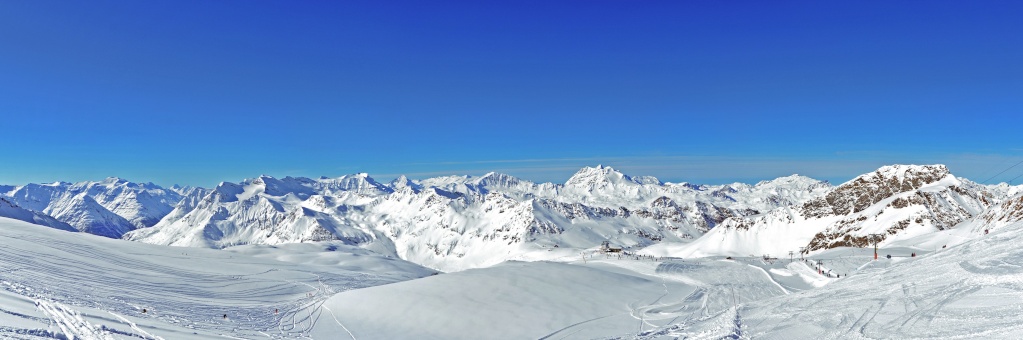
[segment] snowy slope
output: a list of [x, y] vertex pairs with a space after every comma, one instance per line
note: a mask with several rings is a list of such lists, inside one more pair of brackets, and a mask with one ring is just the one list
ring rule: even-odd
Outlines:
[[91, 234], [113, 238], [118, 238], [125, 233], [133, 229], [133, 225], [126, 219], [108, 210], [91, 197], [84, 193], [75, 194], [67, 193], [54, 201], [52, 205], [48, 206], [43, 212], [48, 214], [75, 227], [80, 231]]
[[308, 338], [301, 335], [314, 326], [323, 301], [338, 292], [418, 278], [432, 274], [431, 270], [400, 260], [346, 247], [339, 243], [304, 244], [299, 247], [255, 247], [221, 250], [169, 247], [117, 240], [81, 233], [71, 233], [0, 217], [0, 338], [119, 339]]
[[824, 195], [797, 205], [776, 209], [760, 215], [730, 218], [695, 242], [687, 244], [662, 244], [646, 249], [646, 253], [658, 255], [685, 256], [769, 254], [779, 255], [805, 247], [808, 252], [842, 246], [864, 247], [869, 244], [869, 234], [880, 234], [882, 244], [951, 228], [978, 215], [1003, 198], [981, 186], [955, 177], [942, 165], [895, 165], [883, 167], [874, 172], [862, 175], [831, 190]]
[[[817, 252], [809, 261], [826, 260], [824, 271], [843, 273], [841, 280], [820, 275], [808, 262], [751, 258], [656, 259], [558, 250], [549, 251], [557, 262], [509, 262], [491, 267], [437, 275], [429, 270], [337, 241], [276, 245], [246, 245], [219, 250], [157, 246], [60, 231], [0, 217], [0, 338], [49, 338], [53, 337], [174, 339], [241, 338], [418, 338], [427, 339], [534, 338], [557, 339], [619, 338], [770, 339], [948, 338], [1014, 338], [1023, 327], [1018, 311], [1023, 305], [1023, 273], [1017, 265], [1023, 258], [1017, 244], [1023, 241], [1023, 222], [1006, 223], [983, 218], [987, 211], [955, 228], [894, 240], [883, 245], [881, 251], [896, 257], [873, 262], [868, 249], [838, 247]], [[925, 242], [929, 236], [951, 232], [970, 233], [968, 239], [941, 249]], [[1018, 196], [988, 210], [992, 216], [1016, 216]], [[988, 236], [977, 231], [990, 228]]]
[[34, 224], [42, 225], [57, 229], [68, 231], [78, 231], [66, 223], [59, 221], [48, 215], [21, 208], [4, 197], [0, 197], [0, 217], [23, 221]]
[[493, 172], [480, 177], [448, 176], [415, 181], [400, 177], [386, 186], [363, 174], [317, 179], [263, 176], [238, 183], [223, 183], [200, 200], [186, 199], [153, 228], [132, 231], [124, 238], [155, 244], [216, 248], [246, 244], [278, 244], [324, 240], [339, 240], [446, 271], [483, 267], [514, 259], [526, 260], [556, 257], [567, 248], [590, 249], [607, 240], [620, 247], [641, 247], [664, 241], [689, 242], [729, 217], [749, 215], [823, 195], [831, 185], [801, 176], [792, 176], [753, 185], [696, 186], [685, 184], [665, 184], [652, 177], [629, 177], [610, 167], [583, 168], [564, 184], [538, 184]]
[[703, 318], [731, 305], [733, 300], [758, 300], [791, 292], [793, 286], [810, 286], [805, 282], [781, 282], [764, 268], [737, 261], [709, 260], [656, 262], [649, 259], [617, 258], [588, 254], [586, 263], [573, 256], [568, 263], [512, 262], [488, 268], [438, 275], [431, 270], [337, 242], [321, 242], [272, 246], [248, 245], [217, 250], [160, 246], [65, 232], [0, 217], [0, 338], [173, 339], [252, 338], [288, 339], [378, 338], [583, 338], [645, 330], [687, 320]]
[[[322, 305], [328, 313], [321, 314], [315, 328], [310, 334], [319, 339], [343, 337], [377, 339], [585, 339], [652, 329], [686, 320], [697, 320], [731, 307], [734, 301], [760, 300], [789, 293], [767, 270], [783, 270], [783, 263], [752, 265], [743, 261], [711, 260], [654, 262], [649, 259], [610, 258], [591, 256], [585, 264], [579, 260], [568, 263], [540, 262], [510, 262], [487, 268], [475, 269], [337, 294]], [[795, 277], [786, 280], [793, 286], [810, 286], [808, 282]]]
[[1019, 311], [1023, 306], [1023, 272], [1018, 265], [1023, 259], [1023, 251], [1018, 246], [1023, 240], [1023, 223], [1018, 222], [995, 229], [989, 234], [926, 255], [894, 262], [886, 260], [866, 262], [860, 272], [817, 289], [742, 304], [740, 308], [723, 311], [717, 315], [693, 322], [676, 324], [622, 338], [649, 339], [669, 339], [680, 338], [707, 339], [735, 338], [750, 339], [873, 339], [884, 338], [913, 339], [1017, 339], [1023, 330], [1023, 320]]
[[58, 182], [47, 184], [31, 184], [15, 187], [6, 194], [12, 202], [26, 209], [47, 214], [84, 232], [115, 238], [120, 238], [126, 231], [153, 226], [172, 210], [182, 197], [178, 192], [160, 187], [151, 183], [135, 183], [119, 178], [112, 177], [98, 182], [82, 182], [76, 183]]

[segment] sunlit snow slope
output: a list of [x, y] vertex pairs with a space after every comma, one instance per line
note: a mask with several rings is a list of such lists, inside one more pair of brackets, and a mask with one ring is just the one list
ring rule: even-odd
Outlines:
[[87, 234], [63, 231], [0, 217], [0, 338], [154, 339], [269, 338], [297, 338], [315, 326], [322, 302], [338, 292], [407, 280], [433, 274], [431, 270], [397, 259], [384, 257], [334, 243], [296, 245], [280, 249], [272, 247], [217, 250], [160, 246], [105, 238]]
[[654, 339], [672, 339], [676, 338], [711, 339], [733, 338], [754, 339], [1019, 339], [1023, 327], [1023, 269], [1020, 265], [1023, 261], [1023, 224], [1019, 222], [992, 229], [990, 234], [977, 236], [959, 245], [940, 248], [932, 253], [916, 257], [901, 256], [891, 260], [867, 261], [857, 273], [817, 289], [742, 304], [738, 309], [730, 309], [705, 319], [676, 324], [621, 338]]

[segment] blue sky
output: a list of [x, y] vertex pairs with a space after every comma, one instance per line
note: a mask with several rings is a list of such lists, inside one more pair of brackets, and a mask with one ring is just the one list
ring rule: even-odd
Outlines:
[[[260, 175], [318, 177], [367, 172], [384, 181], [404, 173], [414, 178], [445, 174], [480, 174], [494, 170], [537, 181], [562, 182], [583, 165], [606, 164], [634, 175], [653, 175], [665, 180], [703, 183], [750, 182], [796, 173], [838, 182], [892, 163], [946, 163], [955, 174], [980, 181], [1023, 159], [1023, 114], [1023, 6], [1019, 2], [915, 1], [702, 2], [554, 1], [420, 2], [169, 1], [3, 1], [0, 10], [0, 183], [94, 180], [110, 176], [167, 184], [209, 185]], [[1021, 165], [991, 180], [1002, 182], [1023, 174]]]

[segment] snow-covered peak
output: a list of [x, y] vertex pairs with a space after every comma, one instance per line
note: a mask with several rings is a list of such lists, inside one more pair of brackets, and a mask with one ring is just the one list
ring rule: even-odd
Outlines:
[[[60, 211], [59, 215], [52, 215], [61, 221], [67, 222], [79, 230], [108, 230], [102, 234], [108, 236], [118, 235], [123, 229], [143, 228], [154, 225], [164, 216], [181, 200], [182, 195], [176, 191], [163, 188], [151, 183], [137, 183], [116, 177], [110, 177], [100, 181], [84, 181], [75, 183], [57, 182], [46, 184], [27, 184], [9, 192], [13, 202], [26, 209], [39, 212]], [[100, 228], [94, 224], [106, 221], [116, 221], [111, 223], [123, 224], [124, 222], [110, 216], [117, 216], [130, 222], [130, 226], [120, 225]], [[85, 209], [90, 211], [73, 211], [76, 209]], [[88, 198], [75, 198], [77, 196], [84, 196]]]
[[80, 231], [92, 234], [113, 238], [119, 238], [125, 233], [137, 228], [131, 222], [109, 210], [85, 192], [76, 194], [68, 192], [55, 202], [59, 204], [50, 205], [44, 212], [73, 226]]
[[422, 186], [409, 179], [405, 175], [401, 175], [390, 182], [389, 186], [393, 191], [397, 192], [401, 191], [410, 190], [413, 192], [419, 192], [422, 188]]
[[759, 187], [770, 186], [777, 187], [781, 186], [799, 188], [806, 188], [822, 186], [830, 186], [830, 184], [826, 181], [817, 180], [809, 177], [797, 174], [781, 177], [775, 179], [758, 182], [754, 187]]
[[300, 197], [305, 198], [316, 193], [315, 189], [317, 182], [311, 179], [300, 177], [286, 177], [282, 179], [278, 179], [271, 176], [263, 175], [252, 180], [243, 181], [243, 185], [250, 186], [259, 186], [255, 188], [246, 188], [246, 192], [261, 192], [273, 196], [283, 196], [290, 193]]
[[176, 193], [182, 196], [189, 196], [196, 192], [207, 192], [210, 190], [205, 188], [200, 187], [188, 186], [181, 186], [175, 184], [167, 189]]
[[446, 187], [459, 184], [464, 184], [471, 180], [472, 176], [462, 175], [452, 175], [448, 176], [442, 176], [429, 178], [418, 181], [418, 183], [424, 187]]
[[621, 172], [609, 166], [598, 165], [597, 167], [584, 167], [578, 171], [566, 181], [565, 186], [574, 187], [592, 187], [604, 185], [635, 184], [640, 184]]
[[657, 185], [659, 186], [665, 184], [662, 182], [657, 178], [653, 176], [637, 176], [635, 177], [631, 177], [631, 179], [635, 182], [640, 184], [651, 185]]
[[873, 172], [861, 175], [839, 186], [840, 187], [851, 185], [856, 185], [856, 183], [871, 182], [877, 183], [882, 181], [890, 183], [897, 183], [904, 187], [918, 187], [921, 185], [935, 182], [950, 174], [946, 166], [941, 164], [931, 165], [906, 165], [898, 164], [892, 165], [884, 166]]
[[490, 172], [475, 179], [474, 184], [485, 186], [512, 186], [518, 184], [521, 180], [513, 176], [505, 174], [494, 172]]
[[210, 195], [214, 200], [221, 202], [231, 202], [239, 200], [238, 195], [243, 193], [245, 190], [244, 186], [230, 182], [220, 182], [212, 191]]
[[687, 182], [673, 183], [664, 183], [665, 186], [687, 190], [700, 191], [704, 191], [709, 189], [709, 185], [700, 184], [696, 184]]
[[108, 186], [114, 186], [116, 185], [129, 183], [130, 182], [126, 180], [118, 177], [110, 177], [98, 182], [98, 184]]
[[378, 182], [366, 173], [355, 174], [347, 175], [332, 179], [320, 180], [328, 189], [335, 191], [349, 191], [367, 195], [383, 195], [393, 191], [391, 188]]
[[20, 207], [4, 197], [0, 197], [0, 217], [10, 218], [35, 224], [42, 225], [61, 230], [77, 232], [75, 228], [68, 224], [60, 221], [48, 215], [38, 212], [28, 210]]

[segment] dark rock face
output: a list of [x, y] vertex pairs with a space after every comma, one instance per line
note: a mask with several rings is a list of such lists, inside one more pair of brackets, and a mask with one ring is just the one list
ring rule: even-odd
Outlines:
[[802, 206], [802, 214], [807, 217], [817, 218], [836, 215], [845, 215], [859, 212], [887, 198], [899, 193], [915, 190], [927, 184], [933, 183], [949, 175], [948, 169], [943, 165], [935, 165], [931, 166], [895, 166], [885, 167], [866, 175], [860, 176], [853, 180], [837, 187], [824, 197], [809, 201]]
[[[866, 225], [876, 230], [881, 215], [918, 207], [917, 212], [884, 226], [879, 241], [899, 233], [913, 225], [928, 225], [938, 230], [946, 230], [974, 216], [975, 212], [982, 210], [989, 205], [991, 195], [958, 185], [952, 185], [936, 190], [919, 191], [920, 187], [937, 182], [950, 175], [947, 168], [941, 165], [930, 166], [893, 166], [883, 168], [842, 185], [822, 198], [808, 202], [802, 206], [802, 212], [808, 217], [820, 218], [830, 216], [850, 215], [849, 217], [834, 223], [816, 235], [807, 246], [808, 250], [827, 249], [837, 247], [867, 247], [871, 241], [861, 231]], [[861, 214], [865, 209], [893, 196], [897, 196], [875, 214]]]

